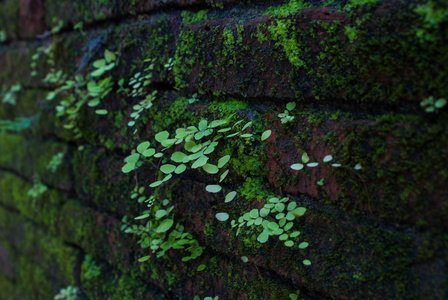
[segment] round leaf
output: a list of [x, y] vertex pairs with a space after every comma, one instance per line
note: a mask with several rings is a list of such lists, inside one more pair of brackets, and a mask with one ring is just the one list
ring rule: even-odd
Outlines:
[[150, 142], [148, 141], [144, 141], [146, 142], [143, 142], [137, 146], [137, 151], [142, 154], [145, 150], [147, 150], [150, 145]]
[[225, 221], [229, 219], [229, 217], [228, 213], [226, 213], [222, 212], [224, 213], [218, 213], [215, 215], [218, 220], [221, 221]]
[[294, 245], [294, 242], [290, 240], [286, 241], [284, 244], [286, 245], [284, 246], [291, 247]]
[[163, 173], [168, 174], [172, 173], [176, 168], [176, 166], [169, 164], [165, 164], [160, 167], [160, 169]]
[[122, 172], [124, 173], [128, 173], [132, 171], [133, 169], [134, 171], [135, 163], [128, 163], [122, 167]]
[[155, 139], [159, 142], [161, 143], [163, 141], [167, 139], [168, 139], [169, 135], [169, 132], [167, 131], [164, 131], [160, 132], [155, 135]]
[[179, 163], [183, 162], [183, 160], [187, 155], [181, 152], [176, 152], [172, 154], [171, 159], [172, 160], [175, 162]]
[[204, 164], [206, 165], [202, 166], [203, 170], [210, 174], [215, 174], [219, 172], [219, 168], [217, 166], [210, 164]]
[[311, 265], [311, 262], [308, 260], [303, 260], [303, 264], [309, 266], [307, 265]]
[[307, 242], [303, 242], [299, 244], [299, 248], [302, 249], [303, 249], [307, 248], [309, 244]]
[[292, 213], [297, 216], [301, 216], [305, 213], [306, 209], [307, 208], [302, 207], [298, 207], [300, 208], [297, 208], [290, 213]]
[[334, 158], [330, 155], [328, 155], [324, 157], [323, 162], [328, 162], [332, 160]]
[[206, 266], [203, 264], [199, 266], [198, 265], [197, 271], [200, 271], [204, 270]]
[[241, 260], [245, 263], [247, 263], [249, 259], [247, 258], [249, 257], [243, 256], [242, 255]]
[[221, 191], [222, 187], [218, 185], [207, 185], [206, 188], [207, 191], [211, 193], [219, 193], [217, 192]]
[[257, 238], [257, 239], [260, 243], [264, 243], [267, 242], [268, 238], [269, 238], [269, 234], [265, 231], [263, 231]]
[[289, 111], [293, 110], [296, 106], [296, 103], [294, 102], [289, 102], [286, 106], [286, 107]]
[[131, 155], [127, 157], [126, 157], [125, 161], [128, 163], [135, 163], [133, 164], [137, 163], [138, 159], [140, 158], [140, 154], [136, 153], [135, 153]]
[[259, 216], [259, 212], [258, 209], [252, 209], [250, 212], [250, 217], [255, 219], [256, 218], [260, 217]]
[[296, 237], [300, 235], [300, 231], [295, 231], [291, 233], [290, 236], [292, 238]]
[[155, 150], [154, 148], [150, 148], [146, 150], [141, 154], [146, 157], [150, 157], [155, 154]]

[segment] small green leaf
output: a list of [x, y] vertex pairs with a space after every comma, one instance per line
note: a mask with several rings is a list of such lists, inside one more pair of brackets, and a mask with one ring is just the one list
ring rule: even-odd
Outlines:
[[268, 228], [272, 230], [276, 230], [280, 227], [279, 226], [276, 222], [271, 222], [268, 224]]
[[168, 213], [167, 211], [163, 209], [159, 209], [156, 213], [155, 215], [156, 219], [159, 219], [167, 215]]
[[442, 99], [438, 99], [435, 103], [434, 106], [439, 109], [444, 107], [447, 103], [447, 100], [443, 98], [440, 98]]
[[291, 247], [294, 245], [294, 242], [290, 240], [286, 241], [284, 244], [286, 245], [284, 246]]
[[231, 202], [235, 197], [236, 197], [237, 193], [236, 191], [232, 191], [228, 193], [225, 198], [225, 203]]
[[299, 244], [299, 248], [302, 249], [303, 249], [307, 248], [309, 244], [307, 242], [303, 242]]
[[230, 155], [226, 155], [222, 157], [218, 160], [218, 168], [222, 168], [230, 159]]
[[260, 211], [260, 215], [261, 217], [265, 217], [269, 214], [270, 210], [270, 209], [263, 207]]
[[167, 131], [164, 131], [160, 132], [155, 135], [155, 139], [159, 142], [161, 143], [163, 141], [167, 139], [168, 139], [169, 135], [169, 132]]
[[291, 169], [295, 170], [299, 170], [303, 169], [304, 165], [300, 163], [296, 163], [296, 164], [291, 165]]
[[302, 155], [302, 161], [303, 163], [307, 163], [309, 161], [309, 157], [307, 153], [305, 151]]
[[172, 219], [166, 219], [157, 227], [156, 232], [158, 233], [162, 233], [167, 231], [173, 226], [174, 222]]
[[333, 167], [341, 167], [341, 164], [337, 163], [335, 163], [330, 165]]
[[140, 154], [136, 153], [133, 154], [125, 158], [125, 161], [128, 163], [132, 163], [136, 164], [140, 157]]
[[300, 235], [300, 231], [295, 231], [293, 232], [289, 235], [292, 239], [293, 238], [296, 237]]
[[311, 265], [311, 262], [308, 260], [303, 260], [303, 264], [309, 266], [307, 265]]
[[100, 110], [95, 110], [95, 113], [99, 115], [105, 115], [109, 112], [107, 110], [103, 109], [98, 109]]
[[147, 256], [145, 256], [138, 259], [139, 262], [143, 262], [148, 260], [151, 256], [149, 255]]
[[297, 208], [290, 213], [292, 213], [297, 216], [301, 216], [306, 212], [306, 208], [302, 207], [298, 207], [300, 208]]
[[174, 171], [176, 168], [176, 166], [169, 164], [165, 164], [160, 167], [160, 171], [161, 171], [166, 174], [170, 174], [170, 173], [174, 172]]
[[288, 234], [283, 234], [279, 236], [279, 239], [282, 241], [284, 241], [288, 239]]
[[226, 177], [229, 172], [229, 170], [224, 171], [222, 174], [221, 174], [219, 183], [221, 183]]
[[145, 219], [143, 218], [147, 218], [151, 215], [147, 214], [146, 214], [133, 218], [136, 220]]
[[161, 181], [157, 181], [150, 184], [149, 186], [153, 188], [154, 187], [160, 186], [164, 181], [162, 179]]
[[286, 106], [286, 107], [289, 111], [293, 110], [296, 106], [296, 103], [294, 102], [289, 102]]
[[206, 188], [207, 191], [211, 193], [219, 193], [217, 192], [221, 191], [222, 187], [218, 185], [207, 185]]
[[167, 174], [169, 175], [165, 176], [163, 180], [162, 179], [163, 182], [167, 181], [172, 178], [173, 175], [171, 174]]
[[106, 58], [107, 63], [109, 63], [116, 60], [116, 55], [110, 51], [106, 49], [104, 54], [105, 56], [105, 60]]
[[209, 158], [207, 156], [203, 155], [201, 156], [192, 164], [191, 168], [195, 169], [203, 166], [206, 164]]
[[163, 153], [160, 152], [155, 154], [154, 155], [155, 158], [159, 158], [163, 156]]
[[265, 131], [264, 131], [261, 137], [261, 141], [263, 141], [269, 138], [272, 133], [272, 131], [271, 130], [267, 130]]
[[229, 219], [229, 215], [230, 214], [226, 213], [222, 212], [224, 213], [218, 213], [215, 215], [218, 220], [221, 221], [225, 221]]
[[98, 69], [104, 67], [106, 64], [106, 60], [104, 59], [100, 59], [98, 60], [97, 60], [93, 62], [93, 66]]
[[219, 172], [219, 168], [217, 166], [210, 164], [204, 164], [206, 165], [202, 166], [203, 170], [210, 174], [215, 174]]
[[307, 166], [310, 167], [314, 167], [318, 166], [318, 163], [308, 163]]
[[267, 231], [263, 231], [257, 238], [257, 239], [260, 243], [264, 243], [267, 242], [267, 241], [269, 237], [269, 235]]
[[182, 164], [178, 166], [177, 167], [174, 172], [177, 174], [181, 174], [182, 173], [186, 170], [186, 165], [184, 164]]
[[203, 130], [207, 129], [207, 124], [208, 124], [207, 120], [201, 120], [198, 125], [198, 129], [202, 131], [205, 131]]
[[249, 214], [250, 214], [250, 217], [254, 219], [259, 217], [259, 213], [258, 209], [252, 209]]
[[244, 263], [247, 263], [249, 261], [248, 257], [244, 256], [242, 256], [241, 259]]
[[150, 142], [148, 141], [146, 141], [141, 143], [137, 146], [137, 150], [139, 153], [143, 153], [146, 149], [147, 150], [150, 145]]
[[150, 148], [146, 150], [141, 154], [146, 157], [150, 157], [154, 155], [155, 154], [155, 150], [154, 148]]
[[355, 165], [354, 169], [357, 170], [361, 170], [362, 169], [362, 165], [358, 163], [358, 164]]
[[171, 161], [172, 160], [175, 162], [179, 163], [183, 162], [183, 160], [187, 155], [181, 152], [174, 152], [171, 157]]
[[122, 172], [124, 173], [128, 173], [132, 171], [132, 169], [133, 171], [135, 167], [135, 163], [128, 163], [122, 167]]
[[251, 121], [249, 122], [243, 126], [244, 127], [240, 130], [243, 131], [247, 128], [252, 125], [252, 122]]
[[290, 230], [293, 226], [293, 222], [289, 222], [285, 225], [284, 230], [286, 231]]
[[197, 271], [200, 271], [204, 270], [206, 266], [203, 264], [199, 266], [198, 265]]
[[281, 212], [285, 209], [285, 205], [282, 203], [278, 203], [275, 205], [275, 209], [279, 212]]
[[324, 157], [323, 162], [328, 162], [332, 160], [333, 159], [332, 155], [328, 155]]

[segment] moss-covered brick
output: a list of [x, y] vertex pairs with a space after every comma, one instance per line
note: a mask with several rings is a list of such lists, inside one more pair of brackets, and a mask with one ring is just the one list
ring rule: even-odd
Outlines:
[[67, 144], [55, 142], [50, 140], [45, 142], [34, 138], [28, 138], [22, 135], [3, 132], [0, 135], [0, 153], [3, 153], [0, 157], [0, 167], [6, 169], [14, 171], [25, 177], [30, 181], [40, 181], [47, 185], [65, 190], [70, 190], [72, 186], [69, 170], [69, 165], [71, 157]]

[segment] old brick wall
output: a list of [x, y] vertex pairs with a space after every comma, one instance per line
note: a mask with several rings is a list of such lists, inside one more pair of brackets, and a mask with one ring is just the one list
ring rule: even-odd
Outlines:
[[[448, 117], [445, 105], [448, 92], [448, 5], [442, 0], [243, 1], [225, 0], [84, 0], [80, 1], [30, 0], [0, 0], [0, 277], [0, 299], [51, 299], [68, 287], [77, 288], [76, 299], [187, 299], [211, 297], [226, 299], [448, 299], [447, 249]], [[277, 203], [266, 216], [261, 209], [276, 199], [285, 199], [287, 208]], [[154, 249], [160, 244], [171, 248], [164, 253]], [[154, 158], [146, 140], [160, 156]], [[191, 131], [196, 134], [191, 140], [183, 138]], [[182, 151], [180, 160], [171, 154]], [[159, 186], [149, 185], [166, 178]], [[192, 252], [200, 256], [188, 260]], [[218, 220], [227, 213], [230, 219]]]

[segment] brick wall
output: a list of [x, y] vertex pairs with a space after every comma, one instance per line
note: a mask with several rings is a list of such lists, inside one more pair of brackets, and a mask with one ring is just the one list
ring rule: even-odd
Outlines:
[[[51, 299], [68, 287], [76, 287], [76, 299], [187, 299], [213, 297], [227, 299], [444, 299], [448, 297], [447, 266], [448, 121], [444, 98], [448, 93], [448, 7], [445, 1], [358, 0], [330, 1], [261, 1], [205, 0], [103, 1], [4, 0], [0, 2], [0, 294], [0, 299]], [[287, 204], [307, 208], [288, 219], [292, 226], [288, 231], [279, 212], [260, 217], [258, 226], [256, 220], [265, 204], [288, 197]], [[184, 139], [166, 140], [157, 134], [166, 130], [172, 138], [191, 125], [205, 137], [194, 137], [199, 150], [188, 150]], [[123, 171], [146, 141], [163, 157], [140, 157], [135, 167]], [[182, 163], [171, 159], [174, 151], [197, 157], [185, 162], [186, 170], [165, 171]], [[174, 247], [164, 253], [152, 252], [148, 245], [158, 239], [163, 245]], [[208, 168], [194, 165], [201, 152], [208, 157]], [[149, 187], [169, 173], [175, 174], [158, 187]], [[230, 161], [222, 169], [218, 160], [230, 154]], [[194, 259], [186, 260], [194, 249], [203, 253]], [[285, 244], [282, 235], [300, 231], [287, 237], [294, 245]], [[220, 185], [220, 192], [210, 192], [210, 185]], [[219, 213], [229, 214], [229, 219], [221, 222]], [[162, 222], [174, 224], [164, 233]], [[229, 170], [227, 177], [219, 182], [224, 170]], [[231, 202], [228, 195], [233, 190], [237, 194]], [[269, 239], [264, 243], [262, 236], [269, 231]], [[215, 147], [203, 143], [217, 141]], [[274, 233], [277, 223], [282, 229]]]

